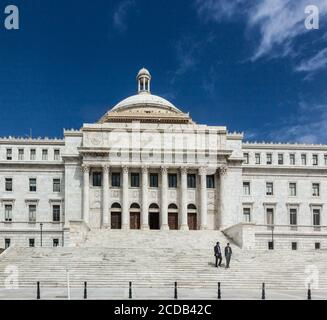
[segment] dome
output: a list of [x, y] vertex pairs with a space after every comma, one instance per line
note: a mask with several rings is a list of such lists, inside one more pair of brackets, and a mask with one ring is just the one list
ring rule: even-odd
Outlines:
[[143, 76], [145, 76], [151, 78], [151, 74], [150, 73], [146, 68], [142, 68], [139, 72], [137, 76], [137, 79]]

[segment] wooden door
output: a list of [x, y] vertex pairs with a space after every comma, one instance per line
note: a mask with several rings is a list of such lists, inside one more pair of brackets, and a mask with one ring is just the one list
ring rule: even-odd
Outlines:
[[121, 229], [122, 225], [121, 220], [121, 213], [117, 212], [112, 212], [111, 215], [111, 229]]
[[178, 230], [178, 214], [176, 213], [169, 213], [168, 215], [168, 219], [169, 229], [172, 230]]
[[153, 230], [159, 230], [160, 228], [159, 217], [159, 213], [155, 212], [150, 212], [149, 215], [149, 221], [150, 229]]
[[190, 230], [197, 230], [197, 214], [195, 213], [188, 213], [188, 225]]
[[140, 229], [140, 213], [135, 212], [131, 212], [130, 215], [130, 229], [132, 230], [136, 230]]

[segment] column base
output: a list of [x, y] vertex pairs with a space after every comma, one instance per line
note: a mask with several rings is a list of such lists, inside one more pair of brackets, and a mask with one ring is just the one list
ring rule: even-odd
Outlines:
[[111, 229], [111, 226], [107, 223], [106, 223], [102, 225], [101, 229]]
[[208, 230], [208, 228], [205, 224], [204, 226], [200, 226], [200, 230]]
[[182, 225], [180, 228], [180, 230], [185, 231], [189, 231], [189, 226], [187, 225]]
[[161, 226], [161, 230], [164, 231], [170, 230], [169, 225], [165, 225], [167, 224]]
[[146, 231], [150, 230], [150, 227], [147, 225], [142, 225], [141, 230], [145, 230]]
[[129, 228], [130, 230], [129, 225], [122, 225], [122, 230], [129, 230]]

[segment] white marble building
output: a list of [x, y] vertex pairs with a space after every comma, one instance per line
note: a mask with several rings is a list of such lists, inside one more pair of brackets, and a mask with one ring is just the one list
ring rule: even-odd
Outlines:
[[138, 93], [122, 101], [109, 111], [96, 124], [84, 124], [80, 130], [64, 130], [64, 140], [0, 138], [0, 247], [6, 248], [10, 245], [29, 246], [46, 246], [69, 245], [73, 236], [88, 229], [193, 230], [221, 230], [244, 248], [255, 248], [266, 249], [273, 244], [274, 248], [297, 249], [317, 249], [327, 247], [327, 146], [317, 145], [243, 143], [243, 134], [231, 133], [223, 126], [198, 125], [185, 113], [166, 100], [150, 93], [151, 75], [146, 69], [141, 69], [137, 77]]

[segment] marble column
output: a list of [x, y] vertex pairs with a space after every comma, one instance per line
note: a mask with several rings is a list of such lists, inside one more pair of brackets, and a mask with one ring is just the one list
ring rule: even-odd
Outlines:
[[161, 219], [161, 230], [169, 230], [168, 219], [168, 170], [166, 167], [162, 167], [161, 170]]
[[149, 230], [149, 214], [148, 195], [148, 191], [149, 193], [148, 186], [148, 167], [144, 166], [143, 168], [142, 166], [142, 211], [141, 222], [142, 230]]
[[103, 168], [103, 190], [102, 205], [103, 209], [102, 218], [102, 227], [105, 227], [110, 228], [111, 226], [111, 218], [109, 210], [109, 199], [110, 195], [109, 186], [109, 175], [110, 169], [108, 165], [104, 165]]
[[86, 165], [85, 164], [82, 168], [83, 172], [83, 219], [86, 224], [89, 224], [89, 218], [90, 200], [89, 190], [90, 178], [90, 167]]
[[123, 189], [122, 218], [122, 229], [126, 229], [125, 230], [130, 228], [130, 224], [129, 205], [129, 168], [126, 166], [124, 166], [123, 169]]
[[180, 196], [181, 220], [181, 224], [180, 229], [183, 230], [189, 230], [188, 221], [187, 202], [187, 168], [181, 168], [181, 189]]
[[224, 165], [219, 168], [219, 199], [220, 203], [219, 208], [219, 215], [218, 224], [220, 229], [224, 228], [226, 225], [226, 213], [227, 215], [226, 208], [226, 192], [228, 192], [228, 190], [226, 190], [225, 182], [228, 168]]
[[200, 229], [202, 230], [206, 230], [207, 228], [207, 215], [208, 217], [207, 208], [207, 187], [206, 182], [207, 172], [206, 168], [203, 167], [199, 169], [200, 181]]

